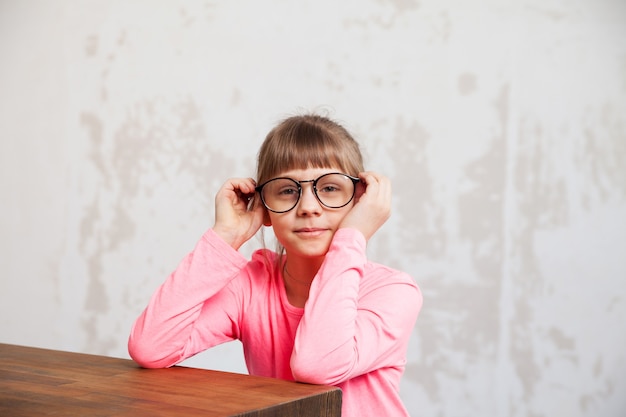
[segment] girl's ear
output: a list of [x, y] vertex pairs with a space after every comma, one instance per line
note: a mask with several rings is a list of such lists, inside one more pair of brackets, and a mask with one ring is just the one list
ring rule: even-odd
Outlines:
[[366, 185], [362, 182], [364, 181], [360, 181], [354, 186], [356, 186], [354, 199], [355, 203], [359, 201], [360, 197], [364, 194], [366, 190]]
[[263, 225], [268, 227], [272, 225], [271, 220], [269, 216], [269, 211], [263, 205], [263, 203], [261, 203], [260, 199], [256, 199], [254, 196], [250, 198], [248, 205], [248, 210], [255, 209], [253, 210], [257, 210], [259, 209], [263, 210]]
[[263, 220], [263, 224], [268, 227], [272, 225], [271, 219], [270, 219], [268, 210], [266, 208], [264, 211]]

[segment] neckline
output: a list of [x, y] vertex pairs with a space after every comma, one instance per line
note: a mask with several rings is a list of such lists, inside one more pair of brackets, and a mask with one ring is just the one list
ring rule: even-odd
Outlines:
[[283, 267], [281, 267], [278, 274], [277, 273], [277, 278], [276, 282], [279, 287], [281, 302], [284, 308], [289, 312], [298, 316], [302, 316], [304, 312], [304, 307], [299, 307], [295, 306], [290, 303], [287, 295], [286, 290], [283, 274], [284, 266], [284, 261], [283, 263]]

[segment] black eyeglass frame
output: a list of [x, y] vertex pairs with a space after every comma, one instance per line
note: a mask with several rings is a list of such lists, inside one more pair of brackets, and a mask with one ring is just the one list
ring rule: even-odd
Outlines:
[[[259, 193], [263, 205], [270, 211], [276, 213], [285, 213], [294, 209], [298, 204], [302, 196], [302, 184], [307, 183], [312, 183], [313, 193], [320, 204], [327, 208], [336, 209], [344, 207], [350, 203], [353, 200], [356, 193], [356, 184], [361, 181], [359, 178], [340, 172], [331, 172], [322, 175], [315, 179], [298, 181], [289, 177], [279, 177], [273, 178], [256, 187], [255, 186], [255, 191]], [[351, 198], [344, 204], [339, 206], [330, 206], [324, 203], [319, 197], [317, 187], [316, 187], [319, 180], [330, 175], [341, 175], [351, 180], [353, 184], [353, 190]], [[298, 186], [298, 197], [292, 207], [286, 210], [280, 211], [274, 210], [269, 207], [265, 201], [262, 191], [267, 184], [275, 180], [279, 180], [280, 179], [290, 180]]]

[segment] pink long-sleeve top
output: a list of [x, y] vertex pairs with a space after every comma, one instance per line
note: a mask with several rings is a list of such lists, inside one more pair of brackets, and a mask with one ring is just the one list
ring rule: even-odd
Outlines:
[[133, 326], [128, 343], [130, 356], [142, 366], [151, 368], [172, 366], [210, 347], [236, 339], [242, 342], [249, 374], [317, 384], [335, 385], [343, 391], [342, 416], [384, 417], [409, 416], [399, 397], [399, 384], [405, 366], [407, 345], [422, 303], [422, 295], [412, 278], [404, 273], [366, 260], [366, 239], [355, 229], [339, 229], [335, 235], [325, 259], [311, 286], [308, 300], [304, 308], [294, 307], [288, 302], [280, 270], [275, 265], [277, 254], [265, 249], [257, 250], [249, 261], [211, 230], [207, 231], [191, 253], [186, 256], [178, 267], [157, 290]]

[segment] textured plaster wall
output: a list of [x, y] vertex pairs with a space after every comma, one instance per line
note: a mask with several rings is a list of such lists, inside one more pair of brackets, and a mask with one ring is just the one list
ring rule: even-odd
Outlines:
[[[560, 0], [230, 1], [0, 0], [0, 341], [124, 357], [129, 327], [156, 287], [213, 222], [213, 194], [227, 177], [253, 175], [255, 153], [266, 132], [282, 117], [304, 109], [324, 109], [351, 129], [362, 143], [368, 167], [391, 176], [395, 190], [393, 216], [368, 246], [371, 259], [409, 271], [423, 290], [426, 300], [411, 341], [402, 394], [412, 416], [626, 416], [626, 2], [619, 0]], [[187, 364], [244, 372], [239, 344], [230, 344], [194, 358]], [[260, 244], [255, 240], [242, 249], [248, 253]]]

